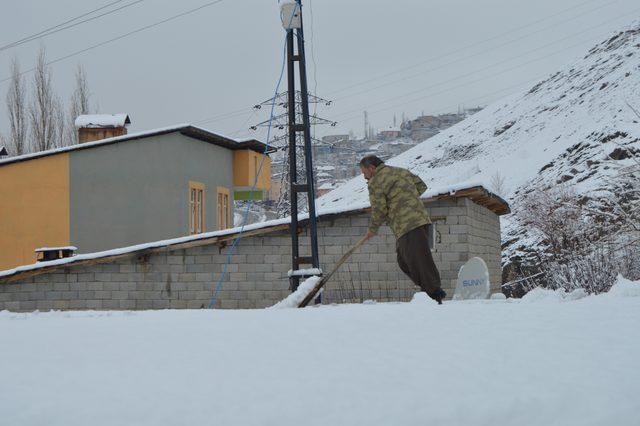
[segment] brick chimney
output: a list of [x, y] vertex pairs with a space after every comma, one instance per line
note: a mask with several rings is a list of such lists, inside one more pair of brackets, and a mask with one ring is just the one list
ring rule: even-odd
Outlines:
[[75, 122], [75, 126], [78, 130], [79, 139], [79, 143], [85, 143], [128, 134], [127, 133], [127, 127], [131, 122], [128, 114], [95, 114], [91, 115], [81, 115], [76, 118]]

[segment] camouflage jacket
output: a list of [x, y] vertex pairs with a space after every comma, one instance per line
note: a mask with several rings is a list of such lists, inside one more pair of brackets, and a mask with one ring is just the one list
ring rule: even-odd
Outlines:
[[385, 222], [389, 225], [395, 236], [399, 238], [406, 233], [420, 226], [431, 223], [429, 217], [420, 197], [427, 188], [426, 184], [417, 176], [405, 169], [384, 165], [377, 167], [376, 173], [368, 182], [369, 196], [372, 210], [371, 221], [369, 229], [376, 234], [380, 226]]

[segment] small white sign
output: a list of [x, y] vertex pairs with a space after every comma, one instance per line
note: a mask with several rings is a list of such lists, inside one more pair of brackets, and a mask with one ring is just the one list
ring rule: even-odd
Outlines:
[[461, 267], [459, 271], [457, 285], [453, 298], [455, 300], [482, 299], [488, 299], [490, 292], [490, 282], [488, 269], [485, 262], [479, 257], [474, 257]]

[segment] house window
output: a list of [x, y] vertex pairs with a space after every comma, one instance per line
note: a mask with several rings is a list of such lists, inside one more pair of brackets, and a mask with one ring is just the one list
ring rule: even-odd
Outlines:
[[205, 232], [205, 185], [197, 182], [189, 182], [189, 232], [191, 235]]
[[226, 229], [232, 227], [231, 215], [230, 194], [230, 190], [226, 188], [222, 187], [217, 187], [217, 214], [218, 230]]

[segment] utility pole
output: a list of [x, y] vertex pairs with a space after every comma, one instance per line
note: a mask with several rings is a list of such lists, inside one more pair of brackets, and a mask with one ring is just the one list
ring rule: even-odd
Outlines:
[[369, 137], [369, 130], [368, 115], [367, 111], [364, 111], [364, 139], [368, 139]]
[[[288, 109], [289, 171], [290, 181], [291, 215], [292, 271], [290, 278], [290, 285], [292, 290], [296, 291], [301, 279], [318, 273], [308, 274], [300, 272], [302, 265], [309, 265], [314, 269], [320, 269], [318, 249], [317, 222], [315, 207], [315, 195], [309, 109], [309, 99], [307, 83], [301, 0], [293, 2], [282, 3], [281, 14], [282, 23], [287, 32], [287, 65], [288, 87], [287, 97]], [[306, 195], [308, 204], [310, 239], [310, 250], [311, 256], [300, 256], [298, 209], [298, 195]], [[299, 183], [298, 178], [296, 152], [296, 142], [300, 133], [304, 142], [305, 182]], [[300, 90], [301, 122], [297, 123], [296, 110], [296, 84], [295, 65], [297, 61], [298, 69]]]
[[[272, 158], [272, 171], [280, 176], [280, 182], [281, 186], [276, 204], [276, 212], [279, 217], [291, 215], [290, 205], [289, 176], [289, 154], [288, 135], [289, 119], [288, 102], [289, 98], [288, 91], [284, 91], [275, 95], [275, 96], [255, 105], [253, 109], [258, 110], [275, 105], [278, 109], [282, 108], [285, 112], [276, 114], [271, 118], [251, 126], [250, 130], [256, 131], [260, 128], [272, 127], [272, 129], [287, 130], [284, 134], [275, 135], [271, 138], [270, 145], [276, 149], [276, 153]], [[296, 156], [298, 164], [304, 164], [304, 143], [302, 135], [297, 135]], [[338, 123], [320, 117], [314, 114], [310, 116], [310, 126], [327, 125], [335, 127]], [[295, 94], [296, 104], [296, 114], [295, 122], [302, 122], [301, 93], [298, 89]], [[309, 104], [330, 106], [332, 102], [309, 93], [308, 100]], [[298, 204], [298, 212], [307, 211], [307, 203], [303, 197]], [[311, 137], [312, 142], [317, 146], [330, 146], [330, 144]], [[302, 168], [298, 168], [298, 177], [303, 179], [306, 171]]]

